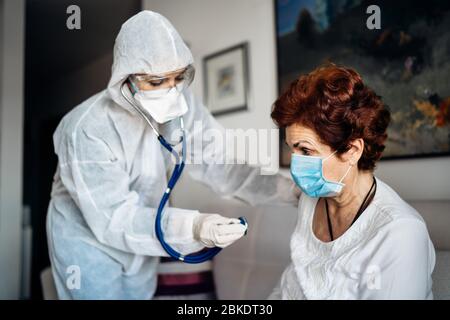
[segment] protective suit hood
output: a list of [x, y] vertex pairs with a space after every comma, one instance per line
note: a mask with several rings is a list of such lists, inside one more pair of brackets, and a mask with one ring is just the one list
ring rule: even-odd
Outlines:
[[149, 11], [142, 11], [132, 17], [123, 24], [119, 33], [115, 41], [114, 50], [114, 59], [112, 67], [112, 74], [107, 89], [108, 93], [113, 100], [120, 105], [128, 109], [132, 109], [121, 95], [120, 86], [129, 75], [137, 73], [159, 74], [168, 72], [183, 68], [193, 63], [192, 53], [171, 23], [163, 16], [155, 12]]

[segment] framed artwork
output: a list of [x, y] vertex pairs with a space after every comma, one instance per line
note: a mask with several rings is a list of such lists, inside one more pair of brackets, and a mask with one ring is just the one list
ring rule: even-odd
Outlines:
[[[327, 62], [331, 62], [353, 68], [361, 74], [366, 84], [375, 90], [389, 107], [392, 119], [388, 129], [388, 138], [382, 159], [439, 156], [450, 154], [450, 1], [442, 0], [379, 0], [375, 1], [357, 0], [275, 0], [277, 47], [278, 81], [280, 93], [296, 78]], [[367, 13], [367, 8], [374, 4], [380, 8], [381, 20], [380, 29], [368, 28], [366, 23], [371, 14]], [[290, 152], [284, 142], [284, 132], [281, 132], [280, 164], [288, 167], [290, 160]]]
[[204, 100], [207, 107], [213, 115], [220, 115], [241, 110], [248, 110], [249, 81], [248, 58], [248, 43], [243, 43], [212, 54], [207, 56], [203, 59], [204, 81]]

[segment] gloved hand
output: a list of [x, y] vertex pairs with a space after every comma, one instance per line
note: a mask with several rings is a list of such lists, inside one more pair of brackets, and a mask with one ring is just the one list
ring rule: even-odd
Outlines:
[[240, 219], [228, 218], [224, 217], [218, 214], [200, 214], [194, 219], [193, 230], [194, 238], [207, 247], [218, 247], [223, 248], [228, 246], [240, 238], [245, 234], [247, 227], [240, 223]]

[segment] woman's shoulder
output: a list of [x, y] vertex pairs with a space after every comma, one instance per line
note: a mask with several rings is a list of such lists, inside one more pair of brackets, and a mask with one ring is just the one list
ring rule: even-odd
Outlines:
[[376, 228], [375, 232], [379, 238], [387, 239], [394, 235], [395, 235], [396, 241], [411, 241], [413, 238], [417, 240], [420, 239], [422, 240], [429, 239], [428, 231], [424, 220], [418, 211], [401, 198], [391, 187], [379, 179], [377, 177], [377, 193], [373, 201], [373, 205], [375, 206], [376, 213], [374, 216]]
[[373, 201], [373, 203], [377, 210], [379, 215], [387, 217], [391, 221], [404, 220], [402, 219], [413, 220], [423, 223], [425, 222], [419, 212], [405, 201], [401, 197], [398, 193], [387, 184], [378, 178], [376, 178], [377, 182], [377, 192]]

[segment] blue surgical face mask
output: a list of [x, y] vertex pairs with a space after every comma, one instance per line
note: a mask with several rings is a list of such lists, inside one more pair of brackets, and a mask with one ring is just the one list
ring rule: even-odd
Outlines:
[[304, 193], [311, 197], [332, 197], [337, 196], [345, 185], [342, 182], [349, 172], [352, 166], [350, 166], [342, 178], [337, 182], [328, 181], [324, 178], [323, 171], [323, 163], [337, 152], [336, 151], [325, 158], [310, 156], [306, 156], [292, 153], [290, 169], [292, 177], [294, 181]]

